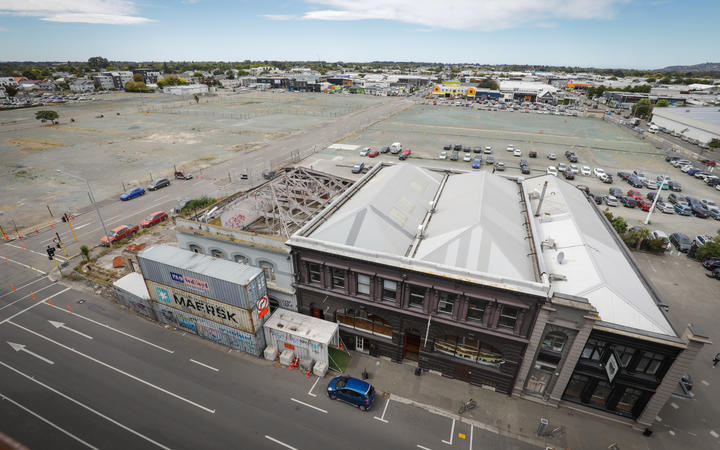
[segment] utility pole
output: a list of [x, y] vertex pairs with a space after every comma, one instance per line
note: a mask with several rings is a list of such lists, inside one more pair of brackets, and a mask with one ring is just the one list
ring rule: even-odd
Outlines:
[[650, 217], [652, 213], [653, 212], [663, 187], [667, 181], [667, 176], [663, 176], [662, 183], [658, 186], [658, 190], [656, 195], [655, 196], [652, 204], [644, 222], [645, 226], [649, 223]]

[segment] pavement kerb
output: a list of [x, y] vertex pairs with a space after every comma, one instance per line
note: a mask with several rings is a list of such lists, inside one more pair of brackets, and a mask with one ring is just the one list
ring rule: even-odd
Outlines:
[[440, 416], [455, 420], [459, 422], [469, 424], [476, 428], [497, 434], [503, 436], [507, 436], [520, 441], [543, 448], [547, 448], [547, 442], [543, 440], [533, 438], [517, 433], [504, 431], [495, 426], [483, 423], [476, 420], [467, 418], [446, 410], [430, 405], [418, 402], [414, 400], [405, 398], [391, 393], [390, 400], [419, 408]]

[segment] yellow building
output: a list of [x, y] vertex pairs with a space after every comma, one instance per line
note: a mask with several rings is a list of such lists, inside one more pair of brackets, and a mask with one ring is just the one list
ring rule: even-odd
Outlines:
[[471, 98], [475, 98], [476, 92], [475, 86], [462, 85], [459, 83], [453, 83], [447, 82], [433, 86], [432, 96], [437, 97], [452, 97]]

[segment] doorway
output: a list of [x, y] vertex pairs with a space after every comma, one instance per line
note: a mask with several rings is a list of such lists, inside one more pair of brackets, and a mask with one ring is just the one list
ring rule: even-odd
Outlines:
[[420, 344], [421, 340], [420, 335], [413, 332], [406, 332], [404, 336], [403, 359], [406, 359], [414, 361], [419, 361], [419, 354]]

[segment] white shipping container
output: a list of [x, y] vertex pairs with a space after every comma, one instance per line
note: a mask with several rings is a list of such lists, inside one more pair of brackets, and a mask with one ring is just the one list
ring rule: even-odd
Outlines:
[[257, 308], [249, 309], [242, 309], [234, 306], [168, 286], [146, 280], [147, 287], [150, 297], [154, 301], [184, 312], [196, 315], [245, 332], [254, 333], [262, 328], [263, 318], [258, 318]]
[[149, 294], [142, 276], [136, 272], [132, 272], [116, 281], [113, 285], [118, 302], [139, 314], [154, 320], [158, 320], [152, 307]]
[[277, 309], [263, 326], [267, 344], [275, 347], [282, 353], [286, 350], [291, 350], [302, 360], [312, 360], [328, 364], [328, 345], [339, 346], [339, 327], [337, 323], [328, 321], [286, 310]]

